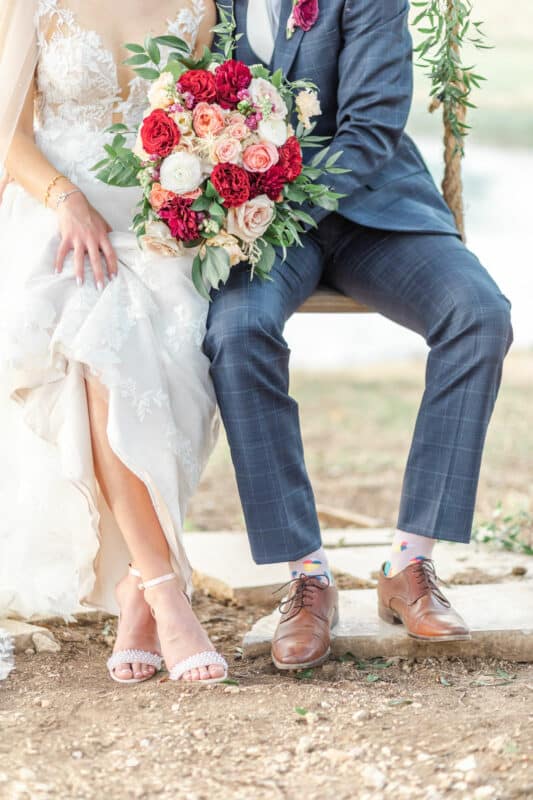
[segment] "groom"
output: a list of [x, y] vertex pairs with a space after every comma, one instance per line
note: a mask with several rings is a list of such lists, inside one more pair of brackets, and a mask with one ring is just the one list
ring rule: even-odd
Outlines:
[[293, 35], [286, 34], [294, 0], [224, 0], [223, 5], [235, 13], [239, 38], [235, 57], [250, 64], [262, 61], [293, 79], [308, 78], [317, 84], [323, 111], [315, 133], [333, 137], [331, 152], [343, 151], [338, 163], [350, 171], [325, 179], [334, 189], [345, 196], [335, 214], [318, 208], [311, 212], [319, 227], [305, 234], [303, 248], [292, 247], [285, 262], [277, 259], [270, 282], [250, 281], [249, 269], [235, 268], [225, 288], [213, 294], [205, 346], [232, 454], [253, 557], [258, 564], [288, 561], [293, 580], [272, 645], [273, 662], [281, 669], [297, 669], [321, 663], [330, 652], [330, 629], [337, 617], [337, 596], [322, 545], [313, 493], [305, 466], [297, 405], [289, 395], [289, 351], [282, 335], [286, 321], [321, 283], [359, 300], [395, 322], [421, 334], [429, 346], [425, 387], [404, 479], [398, 523], [390, 556], [381, 569], [378, 590], [379, 613], [388, 622], [402, 622], [411, 636], [436, 641], [470, 638], [466, 625], [438, 588], [431, 551], [436, 540], [469, 542], [482, 452], [487, 428], [500, 383], [503, 360], [512, 340], [509, 303], [475, 256], [461, 242], [452, 217], [431, 178], [417, 148], [404, 131], [412, 96], [412, 44], [408, 29], [408, 0], [300, 0]]

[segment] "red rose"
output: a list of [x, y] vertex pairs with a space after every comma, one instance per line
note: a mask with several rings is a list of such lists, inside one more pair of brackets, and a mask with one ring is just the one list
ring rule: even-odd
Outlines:
[[247, 201], [250, 197], [250, 181], [248, 173], [240, 167], [231, 163], [221, 163], [215, 166], [211, 175], [211, 180], [215, 188], [223, 199], [223, 203], [226, 208], [237, 207]]
[[200, 237], [198, 214], [191, 209], [193, 199], [186, 199], [180, 196], [176, 196], [159, 210], [158, 216], [167, 223], [173, 237], [181, 241], [187, 242], [194, 241]]
[[215, 77], [218, 100], [219, 104], [224, 108], [231, 109], [235, 108], [242, 98], [238, 96], [240, 92], [248, 88], [252, 80], [252, 76], [249, 68], [242, 62], [231, 59], [227, 61], [218, 67], [215, 72]]
[[195, 103], [204, 102], [210, 103], [216, 101], [217, 92], [216, 83], [214, 75], [206, 70], [199, 69], [195, 70], [190, 70], [184, 73], [179, 79], [179, 85], [182, 92], [188, 92], [194, 97]]
[[264, 193], [272, 200], [277, 202], [287, 181], [286, 173], [283, 167], [278, 163], [270, 168], [266, 173], [257, 173], [250, 176], [251, 180], [250, 198], [253, 198]]
[[319, 12], [318, 0], [299, 0], [293, 10], [293, 16], [295, 24], [306, 32], [310, 30], [317, 21]]
[[285, 173], [286, 179], [290, 182], [294, 181], [301, 174], [303, 164], [302, 153], [299, 141], [295, 136], [291, 136], [279, 150], [280, 159], [279, 163], [283, 168]]
[[149, 116], [145, 118], [141, 130], [141, 137], [144, 150], [150, 155], [155, 155], [162, 158], [168, 156], [178, 144], [180, 140], [180, 132], [174, 121], [169, 117], [165, 111], [161, 109], [156, 109]]

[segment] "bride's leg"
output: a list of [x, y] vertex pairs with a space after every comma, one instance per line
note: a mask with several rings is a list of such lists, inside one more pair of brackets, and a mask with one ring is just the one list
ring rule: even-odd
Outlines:
[[[95, 473], [101, 490], [119, 526], [135, 565], [145, 581], [173, 571], [168, 544], [145, 484], [121, 462], [110, 446], [107, 437], [107, 425], [108, 411], [106, 390], [94, 379], [89, 377], [86, 382]], [[159, 630], [168, 666], [200, 651], [213, 649], [207, 635], [196, 618], [186, 597], [180, 589], [178, 580], [160, 585], [149, 597], [151, 605], [156, 607]], [[186, 680], [199, 680], [221, 677], [224, 671], [218, 664], [189, 671], [182, 677]], [[141, 593], [135, 585], [136, 602], [142, 601], [146, 613], [150, 613]]]

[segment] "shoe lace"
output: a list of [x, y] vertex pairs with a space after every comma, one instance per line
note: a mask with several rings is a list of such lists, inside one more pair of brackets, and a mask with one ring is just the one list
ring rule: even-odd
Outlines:
[[[284, 584], [276, 590], [273, 594], [277, 594], [289, 587], [289, 596], [285, 599], [280, 601], [278, 609], [287, 619], [291, 619], [298, 615], [301, 610], [312, 606], [315, 592], [317, 591], [323, 591], [328, 588], [330, 584], [329, 575], [325, 574], [309, 576], [302, 573], [299, 577], [293, 579]], [[295, 587], [294, 592], [290, 593], [293, 586]], [[325, 578], [325, 583], [321, 580]]]
[[434, 562], [430, 559], [423, 559], [417, 563], [414, 572], [422, 596], [427, 590], [432, 593], [448, 608], [451, 604], [442, 592], [439, 585], [441, 582], [436, 573]]

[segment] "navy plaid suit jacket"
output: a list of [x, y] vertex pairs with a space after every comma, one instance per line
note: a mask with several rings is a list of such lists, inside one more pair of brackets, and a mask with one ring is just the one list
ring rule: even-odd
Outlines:
[[[433, 181], [415, 144], [404, 131], [412, 99], [412, 42], [408, 27], [409, 3], [405, 0], [321, 0], [318, 21], [308, 33], [298, 28], [291, 39], [286, 38], [286, 24], [292, 8], [292, 0], [282, 0], [280, 25], [270, 68], [281, 68], [290, 79], [305, 78], [313, 80], [318, 87], [323, 113], [315, 130], [315, 134], [333, 137], [331, 152], [343, 151], [338, 164], [350, 170], [347, 174], [325, 177], [327, 184], [347, 197], [340, 201], [339, 214], [364, 226], [387, 230], [458, 234], [453, 218]], [[219, 4], [235, 13], [238, 34], [243, 34], [237, 45], [236, 57], [248, 63], [257, 63], [259, 59], [252, 51], [246, 37], [247, 0], [221, 0]], [[311, 213], [318, 222], [329, 213], [316, 207]]]

